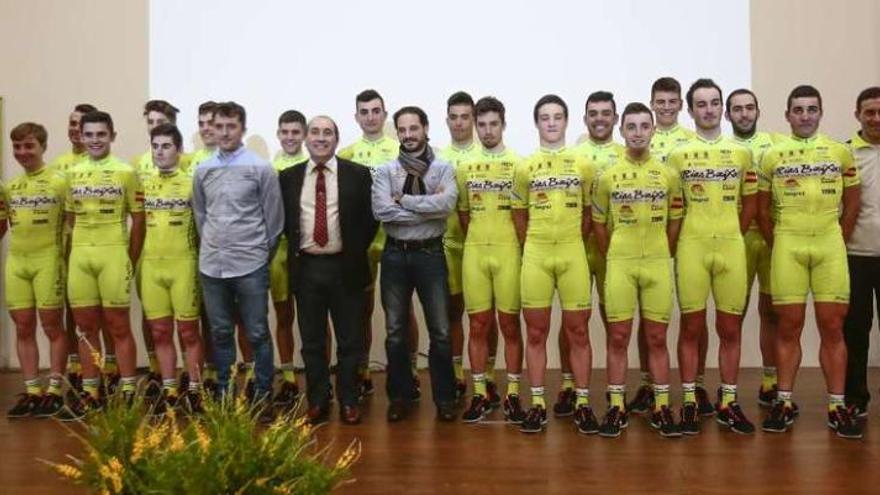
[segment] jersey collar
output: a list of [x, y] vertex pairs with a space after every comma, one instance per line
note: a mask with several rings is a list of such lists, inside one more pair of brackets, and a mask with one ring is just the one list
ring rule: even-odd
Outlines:
[[852, 148], [855, 149], [869, 148], [877, 146], [880, 146], [880, 145], [874, 145], [866, 141], [861, 135], [861, 131], [856, 131], [853, 135], [850, 142]]
[[567, 146], [563, 146], [560, 148], [555, 150], [540, 146], [539, 148], [539, 152], [546, 155], [553, 155], [553, 156], [562, 154], [567, 151]]
[[36, 177], [41, 175], [47, 170], [47, 166], [45, 164], [38, 169], [34, 171], [26, 171], [26, 175], [29, 177]]
[[658, 127], [656, 129], [655, 133], [657, 134], [666, 135], [673, 134], [677, 132], [681, 129], [680, 123], [676, 123], [673, 127], [667, 130], [663, 130]]

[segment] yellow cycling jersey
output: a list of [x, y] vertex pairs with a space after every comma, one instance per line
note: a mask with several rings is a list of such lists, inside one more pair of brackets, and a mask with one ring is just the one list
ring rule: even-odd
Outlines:
[[95, 246], [128, 245], [127, 217], [129, 213], [143, 212], [143, 190], [136, 172], [131, 166], [112, 156], [108, 156], [97, 161], [90, 158], [75, 165], [67, 173], [68, 187], [65, 199], [65, 211], [73, 213], [75, 217], [72, 239], [72, 246]]
[[709, 140], [697, 135], [690, 141], [676, 148], [668, 154], [666, 165], [671, 168], [680, 180], [684, 202], [684, 218], [681, 233], [681, 238], [741, 238], [739, 216], [742, 197], [757, 194], [757, 179], [750, 150], [726, 137]]
[[[152, 152], [148, 150], [147, 152], [139, 156], [132, 164], [136, 171], [143, 176], [157, 174], [158, 170], [153, 161]], [[178, 167], [184, 171], [188, 170], [192, 162], [192, 155], [185, 153], [180, 154]]]
[[765, 152], [759, 170], [759, 190], [772, 194], [772, 214], [776, 233], [812, 235], [840, 232], [839, 211], [844, 188], [860, 184], [858, 169], [850, 151], [845, 145], [823, 135], [818, 134], [806, 139], [793, 136], [771, 147]]
[[465, 241], [465, 245], [519, 245], [511, 213], [511, 197], [514, 179], [514, 172], [520, 158], [514, 151], [507, 149], [499, 153], [493, 153], [483, 149], [475, 156], [457, 167], [456, 178], [459, 192], [457, 210], [469, 213], [468, 230]]
[[625, 155], [625, 147], [618, 143], [611, 141], [599, 145], [588, 138], [573, 149], [573, 153], [586, 157], [595, 167], [597, 179], [608, 168], [616, 164]]
[[301, 150], [293, 155], [289, 155], [282, 150], [282, 151], [278, 153], [272, 162], [272, 164], [277, 173], [285, 169], [308, 160], [310, 158]]
[[189, 167], [192, 171], [199, 164], [207, 160], [213, 156], [217, 149], [200, 148], [194, 152], [190, 156], [190, 160]]
[[3, 189], [12, 235], [9, 244], [9, 254], [43, 256], [52, 252], [61, 253], [64, 224], [64, 200], [68, 184], [63, 174], [54, 169], [45, 166], [36, 171], [24, 173], [11, 181]]
[[398, 158], [400, 145], [396, 139], [384, 135], [379, 139], [373, 142], [362, 137], [355, 142], [337, 152], [338, 157], [348, 160], [370, 167], [372, 172], [378, 166]]
[[72, 167], [81, 161], [88, 159], [89, 156], [87, 152], [75, 153], [71, 150], [55, 158], [48, 166], [53, 169], [63, 173], [67, 172]]
[[5, 221], [8, 216], [5, 195], [5, 188], [2, 182], [0, 182], [0, 221]]
[[189, 172], [178, 169], [170, 173], [150, 175], [144, 178], [144, 208], [146, 219], [146, 233], [143, 249], [143, 259], [188, 259], [197, 257], [197, 237], [191, 203], [192, 191], [192, 176]]
[[657, 127], [651, 140], [650, 149], [652, 156], [661, 162], [666, 163], [669, 152], [692, 139], [696, 134], [692, 131], [677, 124], [669, 130], [662, 130]]
[[[478, 159], [481, 153], [481, 146], [474, 140], [468, 147], [459, 147], [451, 144], [439, 152], [439, 158], [451, 164], [457, 173], [461, 164], [469, 160]], [[447, 220], [447, 227], [444, 236], [444, 242], [452, 247], [460, 248], [464, 241], [464, 234], [461, 227], [457, 213], [454, 211], [449, 216]]]
[[[757, 174], [757, 169], [760, 165], [764, 152], [774, 144], [783, 141], [785, 136], [779, 134], [766, 132], [755, 132], [750, 138], [744, 139], [734, 135], [732, 139], [736, 142], [749, 148], [752, 152], [753, 163]], [[753, 220], [749, 226], [749, 230], [758, 230], [757, 220]]]
[[527, 242], [554, 243], [583, 241], [582, 225], [584, 209], [590, 205], [590, 192], [595, 173], [595, 167], [585, 158], [577, 155], [568, 149], [552, 150], [541, 148], [523, 161], [515, 168], [514, 183], [511, 205], [513, 209], [528, 209]]
[[610, 242], [607, 254], [607, 260], [643, 258], [668, 258], [670, 254], [667, 233], [668, 221], [682, 218], [683, 201], [679, 179], [673, 171], [651, 156], [638, 162], [625, 155], [617, 164], [606, 170], [598, 181], [593, 196], [592, 216], [594, 221], [609, 225]]

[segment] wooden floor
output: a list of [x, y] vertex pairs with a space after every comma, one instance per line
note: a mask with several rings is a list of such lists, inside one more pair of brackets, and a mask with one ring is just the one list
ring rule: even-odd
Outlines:
[[[331, 443], [337, 452], [355, 437], [363, 443], [363, 453], [353, 472], [356, 481], [339, 492], [353, 494], [421, 493], [488, 494], [607, 493], [880, 493], [880, 406], [876, 405], [862, 441], [848, 441], [836, 438], [825, 426], [825, 395], [821, 371], [812, 368], [801, 372], [795, 398], [803, 411], [793, 430], [783, 436], [759, 432], [747, 437], [721, 430], [712, 420], [704, 422], [701, 436], [681, 439], [661, 439], [641, 417], [633, 416], [628, 430], [617, 440], [577, 434], [569, 419], [551, 420], [544, 434], [526, 435], [503, 423], [500, 410], [488, 422], [475, 425], [437, 423], [433, 406], [427, 398], [406, 422], [390, 425], [385, 421], [384, 375], [376, 373], [377, 394], [368, 400], [365, 423], [356, 427], [342, 425], [335, 419], [319, 431], [321, 445]], [[9, 420], [0, 417], [0, 494], [84, 493], [71, 488], [35, 459], [61, 460], [65, 453], [78, 453], [78, 444], [51, 420]], [[757, 424], [763, 416], [753, 399], [760, 377], [760, 370], [748, 369], [741, 376], [743, 402], [751, 419]], [[10, 407], [20, 386], [19, 373], [0, 373], [0, 411]], [[604, 410], [604, 372], [596, 372], [593, 378], [596, 411]], [[880, 385], [880, 371], [871, 370], [871, 384]], [[710, 373], [709, 385], [714, 389], [718, 374]], [[551, 372], [549, 383], [557, 383], [558, 373]], [[427, 384], [427, 372], [423, 372], [422, 382]]]

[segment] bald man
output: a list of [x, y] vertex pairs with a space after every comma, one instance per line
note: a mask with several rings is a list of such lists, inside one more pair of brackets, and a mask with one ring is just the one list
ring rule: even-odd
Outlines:
[[371, 209], [371, 174], [366, 167], [335, 156], [339, 136], [336, 123], [327, 116], [316, 116], [308, 123], [305, 140], [310, 160], [285, 169], [279, 176], [286, 220], [284, 232], [289, 241], [289, 265], [291, 289], [295, 295], [306, 375], [309, 422], [313, 424], [325, 423], [329, 418], [328, 390], [330, 375], [326, 347], [328, 314], [332, 319], [337, 345], [336, 388], [340, 404], [340, 419], [345, 424], [358, 424], [362, 418], [358, 407], [357, 370], [362, 344], [367, 289], [372, 282], [367, 253], [378, 226]]

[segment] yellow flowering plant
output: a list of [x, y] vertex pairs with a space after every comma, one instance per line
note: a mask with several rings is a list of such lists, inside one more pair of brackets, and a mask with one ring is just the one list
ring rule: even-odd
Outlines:
[[205, 400], [205, 414], [192, 418], [180, 417], [172, 411], [159, 419], [146, 414], [140, 395], [130, 405], [121, 397], [113, 396], [103, 410], [89, 414], [82, 423], [85, 430], [68, 428], [82, 443], [85, 451], [81, 457], [67, 456], [67, 462], [44, 461], [64, 478], [102, 494], [140, 494], [144, 493], [194, 495], [207, 494], [314, 494], [327, 493], [344, 483], [350, 482], [350, 467], [360, 456], [360, 445], [354, 440], [337, 459], [329, 459], [328, 449], [318, 449], [313, 431], [307, 423], [292, 413], [280, 416], [268, 427], [258, 426], [254, 409], [239, 399]]

